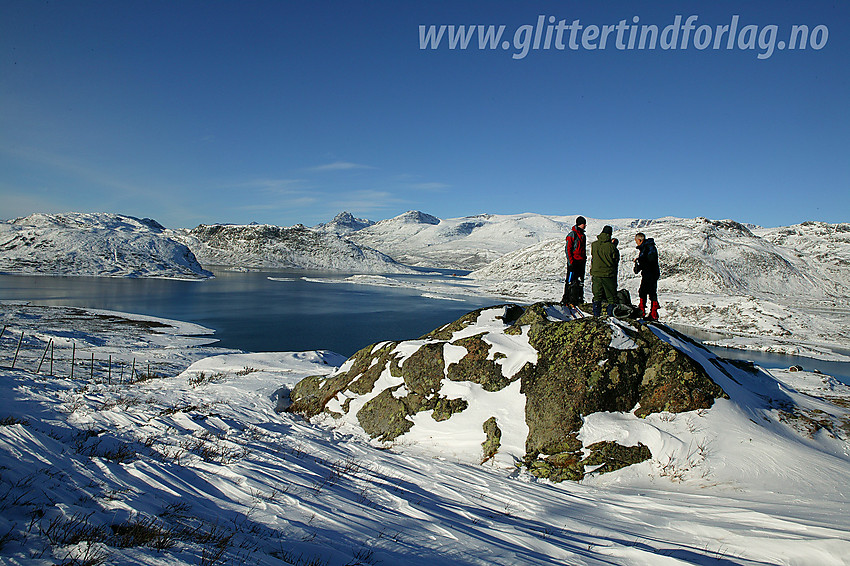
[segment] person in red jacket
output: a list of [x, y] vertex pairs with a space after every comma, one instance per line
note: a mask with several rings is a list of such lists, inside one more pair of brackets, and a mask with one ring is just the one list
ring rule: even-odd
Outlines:
[[586, 219], [582, 216], [578, 216], [570, 233], [566, 237], [565, 248], [567, 271], [564, 293], [561, 303], [568, 306], [575, 306], [584, 302], [584, 292], [583, 288], [587, 258], [585, 233], [586, 225]]

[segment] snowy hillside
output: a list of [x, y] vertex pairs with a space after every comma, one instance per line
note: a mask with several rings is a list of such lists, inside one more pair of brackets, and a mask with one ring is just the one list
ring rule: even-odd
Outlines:
[[850, 267], [850, 224], [829, 224], [821, 222], [807, 222], [802, 224], [786, 227], [753, 230], [754, 234], [815, 265], [821, 278], [829, 282], [836, 295], [850, 296], [850, 279], [847, 274]]
[[177, 235], [205, 264], [250, 267], [278, 267], [345, 271], [363, 273], [408, 273], [413, 271], [380, 252], [354, 243], [333, 233], [322, 233], [302, 226], [284, 227], [268, 225], [201, 225], [189, 231], [183, 231]]
[[[757, 339], [762, 343], [748, 343], [750, 347], [791, 354], [828, 354], [831, 348], [850, 349], [849, 311], [850, 281], [850, 242], [841, 226], [818, 225], [796, 229], [751, 229], [733, 221], [665, 218], [656, 220], [590, 220], [588, 228], [588, 252], [603, 223], [611, 224], [620, 242], [621, 257], [618, 286], [629, 290], [636, 303], [640, 277], [631, 271], [635, 255], [633, 235], [640, 230], [655, 240], [659, 253], [662, 275], [658, 286], [664, 321]], [[563, 274], [565, 267], [563, 239], [547, 241], [509, 254], [469, 275], [489, 292], [531, 300], [559, 299], [563, 291]], [[591, 298], [590, 277], [584, 292], [587, 300]], [[717, 340], [724, 345], [732, 345], [728, 340]]]
[[[343, 359], [328, 352], [222, 355], [198, 360], [186, 370], [109, 382], [101, 366], [69, 376], [67, 364], [35, 374], [38, 358], [49, 338], [64, 339], [71, 328], [88, 335], [101, 365], [108, 352], [123, 359], [146, 354], [125, 337], [120, 315], [110, 314], [113, 326], [86, 327], [84, 315], [66, 326], [60, 312], [21, 313], [20, 322], [43, 328], [15, 370], [7, 369], [19, 325], [12, 321], [0, 349], [0, 561], [5, 564], [140, 564], [160, 566], [249, 564], [334, 566], [355, 565], [466, 566], [571, 564], [576, 566], [739, 565], [846, 565], [850, 552], [847, 484], [850, 480], [847, 416], [848, 388], [825, 376], [803, 372], [753, 373], [730, 364], [710, 362], [698, 347], [671, 336], [664, 338], [696, 358], [730, 394], [710, 409], [637, 418], [633, 413], [596, 413], [585, 418], [580, 437], [585, 445], [603, 438], [651, 446], [651, 460], [576, 483], [539, 480], [507, 461], [463, 462], [451, 455], [474, 431], [449, 417], [435, 436], [377, 449], [357, 436], [325, 429], [276, 409], [288, 390], [307, 375], [331, 375]], [[156, 349], [188, 365], [193, 358], [192, 346]], [[151, 320], [152, 342], [167, 345], [155, 330], [171, 323]], [[523, 394], [515, 390], [509, 406], [523, 407]], [[485, 398], [471, 389], [467, 398], [472, 404]], [[486, 437], [479, 427], [477, 443]]]
[[213, 275], [202, 268], [188, 247], [169, 238], [165, 229], [153, 220], [113, 214], [66, 213], [62, 214], [37, 214], [0, 223], [0, 272], [23, 274], [126, 277], [205, 278]]
[[486, 214], [442, 220], [419, 211], [410, 211], [397, 217], [381, 221], [371, 226], [350, 234], [349, 238], [356, 243], [378, 249], [404, 264], [424, 267], [473, 270], [482, 267], [509, 252], [555, 237], [564, 237], [571, 227], [575, 217], [549, 217], [536, 214], [494, 215]]
[[[609, 221], [590, 220], [587, 232], [587, 253], [591, 257], [591, 245], [600, 231], [603, 222], [614, 226], [614, 236], [620, 240], [621, 261], [618, 280], [621, 284], [634, 285], [630, 280], [639, 281], [640, 276], [633, 273], [633, 260], [637, 255], [633, 235], [640, 230], [655, 240], [661, 263], [660, 291], [676, 292], [740, 294], [794, 295], [820, 299], [845, 295], [850, 289], [850, 278], [845, 279], [846, 288], [838, 291], [821, 272], [819, 258], [807, 252], [796, 254], [790, 249], [757, 236], [746, 227], [733, 221], [715, 221], [702, 218], [692, 219], [665, 218], [657, 220]], [[545, 242], [508, 254], [472, 274], [474, 278], [522, 281], [553, 280], [563, 277], [565, 267], [563, 238]], [[850, 260], [841, 267], [850, 275]], [[845, 246], [845, 253], [850, 254], [850, 241]]]

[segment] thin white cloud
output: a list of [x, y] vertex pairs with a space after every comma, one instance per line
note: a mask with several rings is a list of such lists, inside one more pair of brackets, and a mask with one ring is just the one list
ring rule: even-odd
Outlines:
[[370, 169], [376, 169], [374, 167], [367, 165], [350, 162], [340, 161], [329, 163], [310, 168], [309, 170], [318, 172], [329, 171], [342, 171], [347, 170]]
[[127, 182], [123, 179], [81, 161], [68, 156], [54, 153], [37, 148], [22, 146], [0, 146], [0, 152], [13, 157], [31, 162], [69, 175], [85, 182], [124, 193], [129, 193], [137, 195], [144, 195], [149, 191], [148, 187], [143, 187]]
[[439, 192], [444, 190], [450, 188], [450, 185], [444, 183], [434, 182], [425, 182], [421, 183], [417, 183], [408, 185], [410, 189], [421, 191], [428, 191]]

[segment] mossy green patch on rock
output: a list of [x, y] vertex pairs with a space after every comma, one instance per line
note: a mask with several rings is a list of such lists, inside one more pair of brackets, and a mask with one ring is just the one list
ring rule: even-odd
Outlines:
[[610, 348], [611, 329], [604, 320], [589, 317], [572, 322], [542, 324], [532, 328], [529, 342], [538, 352], [538, 364], [523, 377], [521, 392], [526, 395], [526, 421], [530, 427], [526, 447], [528, 453], [554, 454], [565, 451], [569, 435], [578, 431], [582, 423], [581, 417], [601, 410], [616, 411], [630, 411], [637, 402], [640, 373], [626, 368], [635, 365], [635, 354], [629, 350], [623, 363], [619, 359], [619, 351]]
[[467, 381], [480, 384], [487, 391], [498, 391], [509, 385], [511, 381], [504, 376], [501, 370], [501, 366], [494, 360], [487, 359], [491, 345], [483, 341], [483, 333], [478, 335], [460, 339], [452, 342], [452, 345], [461, 346], [467, 350], [467, 354], [458, 362], [450, 364], [447, 370], [448, 378], [453, 381]]
[[434, 395], [439, 391], [441, 383], [445, 376], [443, 352], [444, 342], [430, 342], [423, 345], [403, 362], [401, 366], [401, 374], [408, 389], [412, 393], [428, 397]]
[[556, 483], [567, 480], [578, 481], [584, 477], [583, 465], [580, 461], [580, 455], [577, 453], [560, 453], [551, 456], [545, 459], [538, 459], [528, 460], [526, 463], [530, 473], [536, 477], [548, 479]]
[[348, 371], [338, 373], [331, 376], [312, 376], [300, 381], [290, 392], [291, 405], [285, 411], [300, 414], [308, 418], [318, 414], [324, 410], [328, 402], [341, 391], [348, 389], [357, 394], [369, 393], [390, 359], [395, 357], [391, 355], [398, 343], [390, 342], [375, 350], [376, 345], [372, 345], [362, 349], [349, 359], [354, 362]]
[[592, 471], [599, 474], [613, 471], [651, 459], [652, 455], [648, 447], [639, 442], [636, 446], [624, 446], [612, 441], [604, 441], [587, 446], [591, 453], [582, 462], [582, 466], [599, 466]]
[[518, 317], [514, 324], [515, 327], [530, 326], [541, 324], [546, 324], [548, 321], [548, 317], [546, 311], [546, 303], [536, 303], [526, 307], [523, 311], [522, 315]]
[[393, 394], [398, 387], [384, 390], [364, 405], [358, 412], [356, 416], [364, 431], [373, 438], [377, 438], [382, 441], [389, 441], [407, 432], [414, 425], [407, 417], [409, 413], [408, 408], [403, 400], [396, 398]]
[[298, 382], [292, 389], [289, 394], [291, 404], [285, 408], [286, 412], [298, 413], [307, 416], [311, 416], [319, 413], [324, 409], [323, 396], [320, 396], [320, 391], [328, 376], [315, 375], [306, 377]]
[[436, 421], [440, 422], [449, 419], [453, 414], [461, 412], [468, 408], [468, 401], [459, 398], [455, 399], [449, 399], [441, 396], [436, 402], [432, 414], [432, 418]]
[[482, 427], [486, 437], [485, 441], [482, 444], [482, 450], [483, 454], [482, 463], [483, 463], [493, 458], [499, 450], [502, 433], [501, 429], [499, 428], [495, 417], [491, 417], [486, 421], [484, 422]]
[[642, 339], [648, 341], [653, 337], [657, 342], [649, 350], [644, 363], [643, 375], [640, 385], [640, 408], [634, 413], [641, 417], [656, 412], [681, 412], [712, 407], [715, 398], [728, 397], [724, 391], [710, 378], [702, 367], [689, 357], [668, 344], [657, 339], [651, 331], [644, 327], [640, 335]]
[[[713, 382], [702, 367], [687, 356], [661, 340], [646, 326], [619, 322], [621, 330], [635, 342], [635, 348], [621, 349], [611, 348], [612, 331], [607, 319], [590, 317], [564, 322], [551, 322], [544, 315], [544, 305], [532, 305], [519, 320], [518, 325], [524, 319], [533, 321], [529, 331], [530, 344], [538, 351], [538, 364], [523, 373], [521, 390], [526, 396], [526, 421], [529, 427], [529, 434], [526, 440], [526, 464], [533, 473], [542, 477], [574, 479], [583, 474], [584, 461], [580, 461], [581, 446], [576, 446], [574, 438], [582, 426], [582, 417], [600, 411], [629, 412], [639, 405], [638, 416], [661, 411], [679, 412], [712, 407], [714, 398], [726, 396], [723, 390]], [[606, 470], [615, 464], [608, 463]]]
[[567, 480], [578, 481], [585, 477], [587, 467], [592, 467], [595, 474], [600, 474], [614, 471], [630, 465], [642, 462], [652, 457], [650, 450], [644, 445], [640, 443], [636, 446], [624, 446], [612, 441], [602, 441], [589, 446], [590, 454], [582, 459], [580, 451], [564, 452], [551, 455], [543, 459], [527, 459], [526, 464], [531, 474], [540, 478], [545, 478], [555, 482]]
[[361, 395], [372, 391], [374, 385], [384, 370], [391, 356], [395, 358], [392, 353], [399, 343], [394, 342], [390, 342], [373, 352], [374, 346], [367, 347], [355, 354], [355, 363], [351, 370], [347, 372], [348, 376], [352, 378], [350, 384], [346, 387], [353, 392]]

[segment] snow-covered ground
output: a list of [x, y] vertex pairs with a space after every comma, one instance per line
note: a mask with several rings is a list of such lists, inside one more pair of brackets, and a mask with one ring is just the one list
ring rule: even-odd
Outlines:
[[[629, 413], [588, 416], [581, 433], [585, 441], [616, 435], [626, 444], [641, 441], [653, 448], [650, 461], [577, 483], [540, 481], [501, 461], [482, 466], [456, 459], [443, 451], [402, 444], [382, 451], [356, 436], [325, 429], [275, 410], [282, 393], [307, 375], [330, 374], [343, 360], [330, 352], [252, 354], [206, 351], [201, 329], [161, 319], [64, 309], [27, 311], [23, 305], [7, 306], [0, 368], [0, 562], [11, 564], [279, 565], [600, 564], [850, 565], [850, 496], [849, 389], [827, 376], [801, 372], [761, 373], [738, 385], [714, 371], [731, 397], [706, 410], [638, 419]], [[126, 359], [156, 352], [167, 371], [148, 379], [109, 383], [102, 372], [78, 371], [72, 380], [64, 365], [55, 377], [34, 373], [38, 353], [52, 337], [57, 343], [71, 337], [79, 340], [77, 354], [86, 360], [91, 348]], [[15, 370], [7, 369], [21, 330], [30, 332], [40, 329]], [[700, 356], [693, 347], [669, 337], [677, 346]]]

